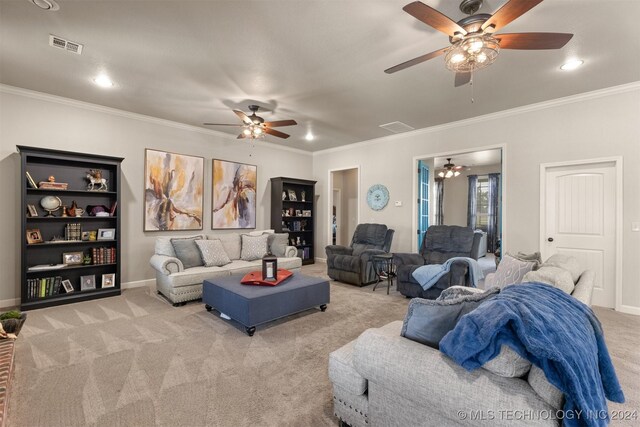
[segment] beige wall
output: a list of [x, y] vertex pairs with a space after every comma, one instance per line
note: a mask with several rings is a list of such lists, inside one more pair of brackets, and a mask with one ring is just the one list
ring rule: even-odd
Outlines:
[[469, 185], [467, 176], [472, 175], [486, 175], [490, 173], [501, 173], [501, 164], [478, 167], [474, 167], [469, 170], [463, 170], [458, 177], [446, 179], [444, 181], [444, 202], [443, 206], [444, 216], [444, 225], [454, 225], [467, 226], [468, 197], [468, 191]]
[[[411, 251], [415, 231], [414, 216], [414, 202], [415, 158], [425, 158], [456, 151], [465, 151], [502, 145], [505, 170], [504, 243], [506, 250], [535, 251], [539, 245], [540, 163], [618, 156], [622, 156], [624, 164], [623, 179], [624, 184], [623, 229], [622, 304], [640, 315], [640, 233], [631, 231], [631, 221], [640, 221], [640, 122], [640, 85], [635, 84], [497, 114], [353, 145], [340, 149], [328, 150], [314, 154], [314, 171], [319, 196], [317, 254], [324, 254], [327, 193], [326, 183], [328, 170], [357, 164], [361, 165], [361, 193], [365, 194], [370, 185], [378, 183], [388, 186], [391, 201], [384, 210], [376, 212], [368, 208], [364, 196], [360, 200], [361, 222], [385, 223], [396, 231], [391, 251]], [[402, 207], [395, 207], [393, 201], [403, 201]]]
[[[160, 235], [189, 235], [195, 232], [143, 232], [143, 196], [144, 149], [151, 148], [205, 157], [205, 189], [211, 189], [211, 159], [216, 158], [258, 165], [257, 228], [270, 228], [270, 177], [283, 176], [312, 179], [312, 156], [306, 153], [278, 148], [274, 145], [257, 142], [254, 146], [229, 136], [191, 127], [133, 115], [118, 111], [5, 87], [0, 88], [0, 194], [3, 204], [0, 210], [0, 233], [4, 243], [0, 248], [0, 305], [11, 305], [19, 295], [21, 235], [18, 216], [20, 208], [19, 155], [16, 151], [16, 145], [23, 145], [125, 157], [122, 167], [122, 282], [133, 282], [155, 278], [148, 261], [153, 253], [154, 239]], [[205, 190], [203, 232], [211, 234], [211, 192]]]
[[[349, 169], [332, 172], [333, 184], [333, 189], [340, 189], [340, 205], [339, 214], [340, 218], [337, 218], [338, 229], [337, 238], [337, 244], [344, 245], [349, 245], [358, 222], [357, 218], [358, 214], [357, 193], [357, 169]], [[323, 248], [321, 254], [325, 253]], [[317, 209], [323, 207], [319, 206]]]

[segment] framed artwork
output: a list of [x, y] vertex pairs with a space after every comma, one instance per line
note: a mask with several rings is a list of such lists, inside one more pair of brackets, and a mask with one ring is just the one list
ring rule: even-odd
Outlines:
[[70, 280], [63, 280], [62, 283], [64, 289], [66, 293], [70, 293], [74, 291], [73, 285], [71, 284]]
[[87, 275], [85, 276], [81, 276], [81, 291], [95, 289], [96, 287], [95, 275]]
[[84, 254], [80, 251], [81, 252], [71, 252], [63, 253], [62, 256], [63, 260], [63, 264], [68, 265], [81, 265], [83, 262], [83, 258]]
[[101, 288], [107, 288], [114, 287], [115, 285], [115, 273], [112, 273], [108, 274], [103, 274], [102, 277]]
[[257, 166], [223, 160], [213, 159], [212, 175], [212, 229], [256, 229], [256, 204], [257, 182]]
[[289, 200], [292, 201], [297, 201], [297, 196], [295, 190], [290, 189], [288, 190]]
[[39, 229], [27, 229], [26, 231], [26, 235], [27, 243], [29, 244], [42, 243], [43, 239], [41, 233]]
[[31, 204], [27, 204], [27, 208], [28, 214], [30, 217], [38, 217], [38, 213], [36, 208], [35, 205]]
[[115, 229], [111, 228], [112, 229], [98, 229], [97, 232], [97, 240], [114, 240], [115, 238]]
[[202, 230], [204, 178], [204, 158], [150, 149], [145, 149], [145, 191], [144, 214], [144, 231]]

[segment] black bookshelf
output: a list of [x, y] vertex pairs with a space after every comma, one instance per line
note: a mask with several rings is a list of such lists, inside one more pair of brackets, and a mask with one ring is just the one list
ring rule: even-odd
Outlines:
[[[121, 164], [123, 158], [22, 146], [17, 146], [21, 156], [20, 180], [21, 184], [21, 310], [27, 310], [117, 295], [121, 294], [121, 222], [118, 214], [121, 210]], [[71, 207], [73, 201], [85, 211], [82, 216], [62, 216], [62, 207], [49, 216], [39, 203], [44, 196], [54, 196], [59, 198], [64, 206]], [[67, 224], [77, 224], [78, 239], [82, 239], [82, 232], [96, 232], [100, 229], [114, 229], [112, 238], [89, 240], [66, 240], [65, 231]], [[91, 264], [76, 264], [54, 269], [33, 270], [34, 266], [64, 264], [63, 254], [80, 253], [91, 256]], [[91, 169], [99, 169], [107, 182], [107, 191], [88, 190], [87, 172]], [[49, 176], [54, 176], [57, 183], [68, 183], [67, 189], [51, 189], [33, 188], [27, 177], [27, 171], [36, 184], [48, 181]], [[115, 203], [116, 209], [112, 216], [90, 216], [86, 206], [102, 205], [110, 209]], [[95, 276], [95, 289], [81, 290], [81, 276]], [[39, 230], [43, 241], [39, 243], [27, 243], [27, 230]], [[102, 276], [115, 274], [114, 286], [102, 288]], [[66, 292], [61, 284], [61, 280], [69, 280], [74, 292]], [[31, 216], [28, 205], [35, 207], [38, 216]], [[51, 241], [56, 237], [62, 240]], [[55, 277], [61, 277], [56, 282]]]
[[[273, 177], [271, 181], [271, 228], [278, 232], [284, 232], [289, 233], [290, 245], [296, 247], [303, 264], [313, 264], [315, 260], [314, 250], [315, 236], [315, 226], [314, 222], [315, 208], [315, 181], [282, 177]], [[292, 194], [295, 194], [295, 200], [292, 200]]]

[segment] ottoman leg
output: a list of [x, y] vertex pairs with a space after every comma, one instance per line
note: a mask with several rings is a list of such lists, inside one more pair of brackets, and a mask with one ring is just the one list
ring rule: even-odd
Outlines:
[[251, 337], [253, 336], [256, 330], [256, 327], [254, 326], [250, 327], [246, 327], [246, 333]]
[[326, 304], [322, 304], [321, 306], [320, 304], [320, 309], [322, 312], [326, 311], [327, 307], [327, 305]]
[[207, 311], [211, 311], [212, 309], [213, 308], [209, 305], [207, 304], [206, 303], [205, 308]]

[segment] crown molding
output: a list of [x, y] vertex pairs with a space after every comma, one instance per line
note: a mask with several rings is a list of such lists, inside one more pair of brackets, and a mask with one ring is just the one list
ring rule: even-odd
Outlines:
[[314, 151], [312, 156], [322, 155], [375, 145], [377, 144], [390, 142], [409, 137], [438, 132], [452, 128], [463, 127], [486, 121], [497, 120], [507, 117], [514, 116], [555, 107], [604, 97], [618, 94], [632, 92], [640, 89], [640, 81], [630, 83], [611, 87], [550, 100], [474, 117], [402, 133], [358, 142], [342, 146], [322, 150]]
[[[77, 100], [22, 88], [3, 84], [0, 84], [0, 92], [70, 106], [81, 109], [103, 113], [126, 118], [192, 132], [213, 136], [227, 140], [232, 140], [237, 141], [236, 137], [219, 131], [206, 129], [195, 126], [141, 114]], [[311, 156], [311, 152], [304, 150], [280, 145], [268, 142], [263, 140], [259, 142], [260, 145], [275, 149]]]

